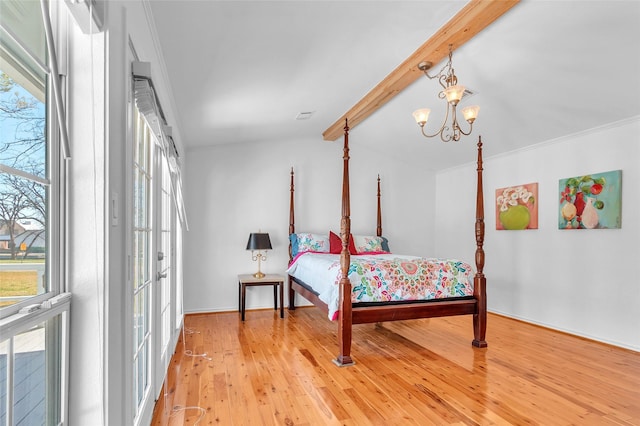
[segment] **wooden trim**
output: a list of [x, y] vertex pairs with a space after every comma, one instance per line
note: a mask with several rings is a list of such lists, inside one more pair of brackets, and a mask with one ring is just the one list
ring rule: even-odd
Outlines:
[[429, 61], [436, 65], [443, 60], [449, 54], [449, 44], [455, 50], [464, 44], [517, 4], [519, 0], [475, 0], [468, 3], [452, 18], [410, 56], [359, 101], [322, 133], [324, 140], [334, 141], [340, 137], [343, 122], [348, 117], [350, 126], [352, 129], [400, 92], [424, 74], [416, 66], [423, 61]]

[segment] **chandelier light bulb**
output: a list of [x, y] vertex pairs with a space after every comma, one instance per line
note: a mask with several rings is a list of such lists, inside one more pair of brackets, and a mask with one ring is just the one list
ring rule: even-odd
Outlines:
[[462, 113], [464, 117], [465, 120], [470, 123], [473, 123], [477, 117], [480, 107], [477, 105], [472, 105], [474, 106], [469, 106], [462, 109]]
[[420, 126], [424, 126], [428, 120], [431, 110], [428, 108], [422, 108], [424, 109], [419, 109], [413, 112], [413, 116], [416, 121]]
[[456, 106], [461, 99], [465, 91], [465, 87], [461, 85], [453, 85], [455, 86], [450, 86], [443, 90], [445, 94], [447, 100], [451, 105]]

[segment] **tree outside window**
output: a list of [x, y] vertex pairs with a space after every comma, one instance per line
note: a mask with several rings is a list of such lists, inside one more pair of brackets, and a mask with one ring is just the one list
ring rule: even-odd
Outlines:
[[0, 279], [0, 307], [16, 303], [26, 297], [42, 293], [46, 290], [44, 280], [46, 245], [47, 187], [41, 182], [29, 178], [34, 177], [43, 180], [47, 178], [46, 109], [45, 103], [26, 90], [6, 73], [0, 70], [0, 164], [14, 169], [16, 173], [0, 172]]

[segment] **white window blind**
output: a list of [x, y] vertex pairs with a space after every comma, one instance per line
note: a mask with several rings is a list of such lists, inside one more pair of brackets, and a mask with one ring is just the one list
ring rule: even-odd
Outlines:
[[155, 90], [151, 76], [151, 64], [147, 62], [134, 61], [132, 65], [132, 71], [134, 82], [134, 95], [137, 108], [151, 129], [155, 137], [156, 144], [162, 151], [171, 171], [171, 177], [172, 195], [179, 219], [183, 226], [188, 230], [188, 226], [182, 193], [182, 185], [180, 163], [180, 157], [173, 139], [171, 127], [167, 125], [165, 116]]

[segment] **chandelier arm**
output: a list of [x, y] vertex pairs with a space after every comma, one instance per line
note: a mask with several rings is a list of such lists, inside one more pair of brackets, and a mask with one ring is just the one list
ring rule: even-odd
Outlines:
[[[438, 81], [441, 86], [445, 89], [448, 87], [448, 74], [440, 74]], [[444, 92], [439, 92], [443, 95], [444, 95]], [[444, 97], [442, 96], [438, 95], [441, 97]]]
[[454, 128], [453, 134], [451, 140], [454, 140], [452, 141], [456, 142], [460, 140], [460, 129], [458, 126], [455, 130]]
[[[440, 137], [443, 142], [448, 142], [452, 140], [452, 138], [455, 142], [455, 130], [453, 131], [453, 135], [447, 132], [449, 129], [448, 125], [440, 134]], [[446, 133], [446, 138], [445, 136]]]
[[448, 134], [449, 128], [449, 127], [444, 124], [443, 125], [439, 131], [435, 133], [430, 135], [426, 134], [424, 130], [424, 125], [421, 129], [422, 134], [424, 137], [431, 138], [436, 136], [440, 136], [440, 138], [443, 142], [447, 142], [451, 140], [451, 136], [446, 137], [443, 135]]
[[421, 126], [422, 135], [428, 138], [434, 137], [438, 135], [440, 135], [441, 138], [444, 142], [443, 134], [448, 128], [446, 125], [449, 115], [449, 108], [447, 105], [446, 113], [445, 117], [438, 131], [430, 135], [425, 133], [424, 126]]
[[452, 109], [452, 135], [447, 141], [453, 140], [455, 143], [455, 141], [459, 141], [460, 137], [460, 129], [457, 118], [456, 105], [451, 105]]
[[[456, 104], [447, 104], [447, 119], [451, 110], [452, 119], [451, 128], [451, 134], [447, 133], [446, 137], [445, 139], [444, 131], [441, 135], [441, 140], [444, 142], [448, 142], [453, 140], [454, 142], [459, 140], [460, 136], [458, 132], [459, 126], [457, 121]], [[446, 129], [449, 130], [449, 128], [447, 125]]]
[[473, 126], [473, 123], [469, 123], [469, 130], [466, 132], [462, 130], [458, 124], [458, 129], [463, 135], [467, 136], [471, 134]]

